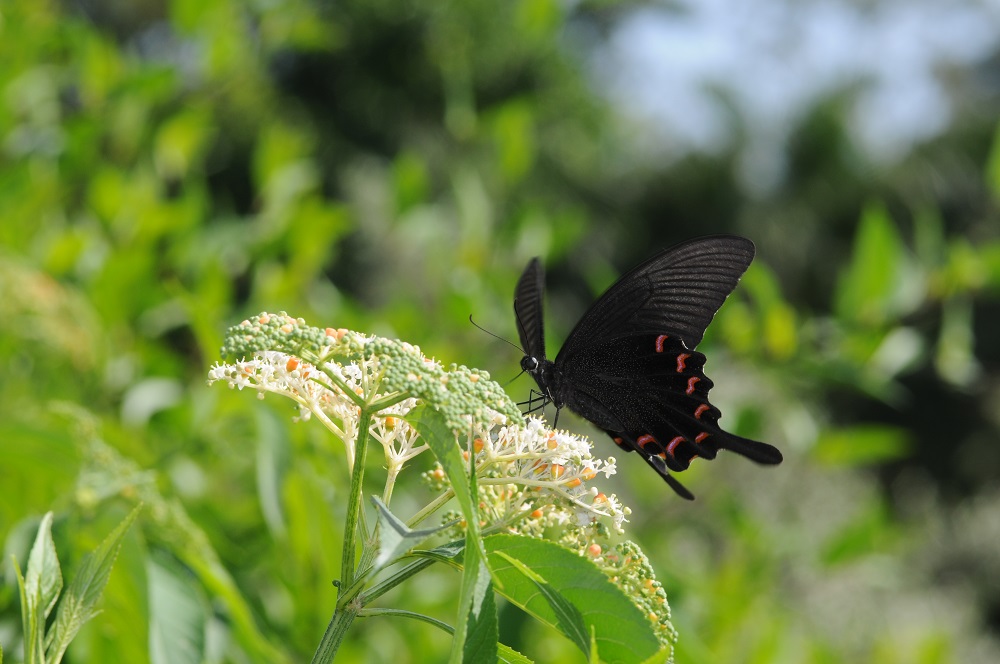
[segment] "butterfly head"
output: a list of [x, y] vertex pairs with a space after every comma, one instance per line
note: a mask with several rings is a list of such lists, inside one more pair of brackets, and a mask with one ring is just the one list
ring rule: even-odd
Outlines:
[[520, 362], [522, 370], [530, 374], [535, 380], [545, 398], [556, 403], [557, 407], [561, 407], [561, 402], [555, 398], [553, 389], [554, 385], [554, 372], [555, 366], [553, 362], [543, 357], [539, 358], [529, 355], [525, 355]]

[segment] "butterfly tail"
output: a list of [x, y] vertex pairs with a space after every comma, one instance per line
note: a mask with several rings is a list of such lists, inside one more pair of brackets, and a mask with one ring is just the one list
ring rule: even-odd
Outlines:
[[726, 449], [737, 453], [757, 463], [765, 465], [776, 465], [781, 463], [783, 459], [781, 452], [771, 445], [719, 430], [714, 434], [716, 445], [721, 449]]

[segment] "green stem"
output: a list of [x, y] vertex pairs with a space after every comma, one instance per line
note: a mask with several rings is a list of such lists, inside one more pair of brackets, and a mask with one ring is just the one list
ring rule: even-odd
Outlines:
[[454, 496], [454, 492], [450, 487], [443, 493], [407, 520], [407, 526], [413, 528], [439, 508]]
[[334, 614], [312, 659], [312, 664], [328, 664], [332, 663], [347, 631], [358, 614], [359, 609], [353, 608], [353, 604], [350, 608], [337, 609]]
[[365, 594], [364, 600], [367, 603], [379, 597], [412, 576], [438, 561], [431, 559], [423, 559], [406, 567], [380, 582], [368, 590]]
[[454, 634], [454, 628], [446, 623], [428, 616], [404, 610], [384, 608], [378, 609], [365, 609], [360, 612], [360, 617], [389, 616], [405, 617], [426, 622], [437, 627], [450, 634]]
[[[354, 465], [352, 471], [351, 488], [344, 534], [344, 541], [340, 582], [342, 588], [351, 587], [355, 581], [355, 572], [356, 542], [360, 513], [362, 508], [361, 499], [365, 462], [370, 435], [371, 411], [362, 407], [358, 427], [358, 436], [355, 447]], [[343, 609], [342, 597], [338, 601], [338, 610]]]
[[412, 395], [405, 392], [397, 392], [384, 396], [371, 404], [372, 410], [378, 412], [403, 401], [412, 396]]
[[[356, 577], [356, 551], [359, 526], [364, 520], [362, 510], [362, 489], [367, 450], [370, 437], [371, 410], [362, 405], [359, 420], [359, 427], [352, 470], [351, 487], [345, 524], [341, 571], [337, 607], [312, 659], [313, 664], [331, 664], [347, 632], [361, 608], [360, 602], [353, 601], [360, 591], [361, 585]], [[361, 558], [365, 565], [370, 565], [371, 556], [367, 542]], [[354, 592], [345, 592], [352, 588]]]

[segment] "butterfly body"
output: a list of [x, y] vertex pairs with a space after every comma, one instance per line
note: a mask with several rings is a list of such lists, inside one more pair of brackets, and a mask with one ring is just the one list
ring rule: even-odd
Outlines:
[[694, 498], [670, 473], [685, 470], [694, 458], [714, 459], [719, 449], [729, 449], [764, 465], [780, 463], [781, 455], [777, 448], [723, 431], [717, 422], [722, 413], [707, 400], [713, 382], [704, 374], [705, 356], [695, 350], [713, 316], [751, 262], [755, 250], [750, 240], [736, 236], [713, 236], [694, 240], [661, 252], [620, 278], [596, 301], [572, 331], [554, 361], [546, 359], [542, 318], [543, 270], [537, 258], [529, 263], [517, 284], [514, 308], [525, 353], [520, 366], [534, 377], [545, 402], [552, 402], [559, 411], [564, 406], [606, 431], [623, 450], [639, 452], [679, 495]]

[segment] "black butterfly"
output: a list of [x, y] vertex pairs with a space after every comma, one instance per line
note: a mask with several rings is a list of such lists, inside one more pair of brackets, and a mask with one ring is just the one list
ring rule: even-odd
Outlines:
[[520, 365], [533, 376], [541, 391], [543, 405], [551, 401], [558, 410], [566, 406], [607, 432], [625, 451], [638, 451], [680, 496], [691, 500], [694, 496], [667, 471], [684, 471], [695, 456], [713, 460], [720, 449], [729, 449], [761, 464], [779, 464], [783, 457], [776, 447], [724, 432], [718, 424], [721, 412], [707, 401], [713, 382], [702, 373], [706, 357], [695, 350], [710, 322], [752, 261], [756, 250], [750, 239], [729, 235], [698, 238], [665, 250], [625, 274], [602, 295], [580, 319], [553, 362], [546, 358], [543, 333], [542, 300], [545, 273], [537, 257], [528, 264], [517, 284], [514, 305], [520, 339], [526, 353]]

